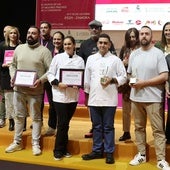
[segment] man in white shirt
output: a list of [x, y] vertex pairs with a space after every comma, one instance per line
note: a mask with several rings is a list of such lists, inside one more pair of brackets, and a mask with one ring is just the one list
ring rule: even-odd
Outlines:
[[109, 50], [111, 43], [110, 37], [106, 34], [101, 34], [98, 39], [97, 46], [99, 50], [96, 54], [89, 56], [87, 60], [85, 72], [85, 87], [84, 87], [86, 102], [90, 110], [93, 129], [93, 145], [92, 152], [88, 154], [83, 155], [82, 158], [84, 160], [89, 160], [101, 158], [103, 157], [103, 150], [106, 154], [106, 164], [114, 164], [114, 159], [113, 155], [115, 148], [114, 117], [116, 109], [118, 102], [118, 95], [117, 86], [125, 83], [127, 78], [126, 71], [124, 66], [121, 60], [116, 56], [112, 54]]
[[169, 164], [165, 160], [166, 140], [164, 128], [163, 123], [164, 125], [164, 117], [163, 113], [164, 105], [163, 107], [164, 99], [164, 95], [165, 82], [168, 78], [168, 70], [166, 61], [164, 55], [162, 51], [153, 46], [152, 41], [152, 32], [151, 28], [147, 26], [143, 26], [140, 31], [139, 35], [140, 45], [142, 46], [130, 54], [129, 63], [127, 73], [133, 77], [133, 81], [135, 79], [137, 80], [131, 84], [131, 92], [130, 97], [131, 101], [132, 113], [134, 118], [135, 130], [136, 141], [138, 152], [135, 156], [130, 162], [129, 164], [134, 166], [139, 165], [146, 162], [146, 127], [147, 115], [151, 123], [151, 127], [153, 131], [153, 135], [154, 139], [155, 149], [157, 160], [157, 167], [162, 170], [170, 170]]

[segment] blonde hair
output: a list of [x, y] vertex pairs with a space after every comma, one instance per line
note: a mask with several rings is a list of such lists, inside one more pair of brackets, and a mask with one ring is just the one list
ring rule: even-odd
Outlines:
[[20, 37], [19, 29], [17, 27], [13, 26], [11, 26], [7, 31], [5, 35], [5, 45], [8, 46], [10, 45], [10, 38], [9, 37], [11, 30], [15, 30], [17, 35], [16, 44], [16, 45], [21, 44]]

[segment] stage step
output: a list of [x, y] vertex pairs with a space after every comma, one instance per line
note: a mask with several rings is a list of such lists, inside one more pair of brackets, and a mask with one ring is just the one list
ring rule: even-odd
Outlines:
[[[69, 139], [68, 150], [74, 155], [79, 155], [81, 156], [82, 154], [91, 152], [92, 146], [92, 139], [88, 139], [84, 138], [84, 134], [88, 132], [90, 130], [91, 126], [91, 122], [89, 116], [88, 110], [86, 107], [82, 106], [78, 106], [73, 118], [72, 119], [70, 123], [69, 135]], [[116, 149], [114, 155], [115, 155], [115, 159], [121, 160], [125, 160], [129, 159], [129, 160], [137, 153], [137, 149], [135, 143], [134, 128], [134, 124], [133, 119], [132, 117], [131, 130], [131, 134], [132, 140], [125, 143], [126, 142], [120, 142], [118, 141], [119, 137], [123, 134], [122, 130], [121, 109], [117, 109], [116, 115], [115, 118], [115, 139]], [[48, 137], [43, 135], [48, 127], [47, 122], [48, 118], [47, 109], [48, 111], [48, 106], [45, 107], [45, 108], [42, 131], [41, 144], [42, 149], [43, 153], [46, 152], [51, 152], [51, 156], [52, 154], [54, 145], [55, 137], [56, 136], [52, 136]], [[156, 159], [153, 141], [152, 133], [151, 128], [149, 122], [147, 124], [147, 154], [150, 160], [152, 160], [156, 161]], [[0, 134], [1, 138], [0, 142], [0, 146], [7, 147], [13, 140], [13, 138], [14, 132], [12, 132], [8, 131], [8, 120], [7, 123], [5, 127], [0, 129]], [[31, 124], [31, 121], [29, 117], [27, 120], [27, 129], [23, 134], [23, 144], [25, 148], [25, 150], [31, 150], [31, 129], [29, 128]], [[167, 155], [170, 155], [170, 145], [167, 145]], [[167, 159], [170, 163], [170, 156], [167, 156]]]

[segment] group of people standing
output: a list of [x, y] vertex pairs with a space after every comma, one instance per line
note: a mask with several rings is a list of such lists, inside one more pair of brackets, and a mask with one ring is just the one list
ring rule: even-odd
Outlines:
[[[6, 110], [6, 118], [13, 122], [14, 140], [5, 151], [9, 153], [23, 149], [22, 140], [22, 134], [26, 123], [26, 118], [29, 114], [32, 119], [32, 147], [33, 155], [41, 155], [40, 141], [41, 133], [41, 128], [43, 121], [44, 93], [48, 95], [49, 109], [48, 128], [45, 135], [55, 135], [55, 144], [53, 154], [55, 160], [60, 160], [64, 157], [70, 157], [71, 155], [67, 149], [68, 139], [69, 124], [78, 104], [79, 90], [79, 86], [73, 85], [68, 85], [60, 81], [61, 69], [84, 69], [84, 82], [85, 104], [88, 108], [92, 123], [92, 127], [89, 134], [84, 137], [93, 137], [93, 143], [92, 152], [82, 155], [83, 160], [89, 160], [101, 158], [106, 154], [106, 164], [114, 164], [115, 137], [114, 119], [118, 102], [118, 93], [122, 93], [123, 134], [118, 141], [125, 141], [131, 139], [130, 129], [131, 119], [131, 114], [133, 115], [135, 124], [135, 133], [138, 152], [129, 164], [134, 166], [146, 162], [146, 127], [147, 115], [150, 120], [155, 143], [155, 148], [157, 159], [157, 168], [164, 170], [170, 170], [169, 165], [165, 158], [166, 143], [170, 143], [170, 115], [170, 107], [169, 76], [170, 60], [169, 56], [170, 48], [170, 22], [166, 23], [163, 28], [161, 41], [155, 44], [152, 43], [153, 34], [151, 28], [147, 26], [143, 26], [139, 32], [136, 28], [129, 28], [125, 34], [125, 40], [118, 57], [116, 51], [109, 35], [102, 32], [102, 23], [98, 21], [94, 20], [89, 23], [89, 29], [92, 36], [83, 42], [80, 47], [77, 55], [75, 38], [70, 35], [66, 36], [61, 32], [57, 30], [51, 37], [51, 24], [45, 21], [41, 23], [40, 28], [31, 25], [27, 32], [26, 43], [22, 44], [19, 39], [19, 30], [15, 27], [11, 26], [6, 36], [5, 51], [0, 44], [0, 50], [4, 51], [0, 58], [1, 76], [1, 90], [4, 90]], [[31, 71], [35, 71], [36, 79], [31, 86], [19, 86], [15, 84], [15, 78], [17, 70]], [[12, 60], [8, 63], [4, 63], [5, 54], [9, 49], [12, 54]], [[166, 127], [164, 127], [165, 115], [165, 94], [167, 98], [168, 108], [168, 113]], [[15, 37], [15, 41], [9, 40], [8, 35]], [[5, 81], [2, 79], [5, 72], [7, 76]]]
[[[170, 119], [169, 121], [170, 114], [169, 110], [170, 106], [168, 102], [169, 100], [169, 64], [168, 58], [169, 54], [168, 45], [170, 41], [170, 24], [168, 21], [163, 27], [162, 36], [161, 40], [154, 44], [152, 41], [153, 35], [151, 28], [147, 26], [143, 26], [140, 31], [134, 28], [128, 29], [125, 35], [125, 43], [120, 52], [120, 57], [124, 64], [127, 69], [128, 79], [127, 83], [122, 86], [118, 88], [122, 95], [123, 128], [124, 134], [119, 139], [119, 141], [125, 141], [131, 139], [130, 131], [131, 117], [131, 113], [134, 117], [135, 129], [135, 133], [136, 141], [138, 152], [129, 164], [134, 166], [146, 162], [146, 130], [147, 116], [150, 121], [153, 134], [156, 154], [157, 160], [157, 167], [160, 169], [170, 169], [169, 164], [165, 161], [166, 155], [166, 143], [169, 144], [170, 130]], [[166, 122], [165, 121], [165, 114], [166, 96], [167, 98], [167, 104], [168, 108]], [[135, 82], [130, 82], [132, 77]]]
[[[124, 133], [119, 139], [119, 141], [125, 141], [131, 139], [130, 130], [131, 118], [131, 114], [133, 115], [135, 124], [135, 130], [136, 142], [138, 150], [138, 154], [131, 160], [129, 164], [134, 166], [146, 162], [146, 129], [147, 115], [150, 120], [154, 138], [155, 143], [155, 147], [157, 159], [157, 167], [160, 169], [166, 170], [170, 169], [169, 164], [165, 161], [166, 157], [165, 154], [166, 146], [169, 142], [168, 137], [169, 135], [168, 130], [169, 122], [168, 124], [169, 116], [167, 117], [166, 128], [166, 136], [164, 126], [165, 117], [165, 83], [167, 84], [169, 70], [168, 69], [166, 59], [167, 61], [166, 53], [163, 53], [162, 51], [155, 47], [152, 41], [153, 35], [151, 28], [147, 26], [143, 26], [139, 32], [136, 28], [131, 28], [126, 31], [125, 36], [125, 40], [124, 44], [121, 49], [119, 56], [123, 62], [126, 69], [127, 75], [127, 81], [122, 85], [117, 81], [113, 81], [118, 85], [118, 92], [122, 93], [122, 99], [123, 125], [123, 129]], [[93, 103], [87, 102], [90, 109], [93, 130], [93, 145], [92, 152], [81, 157], [85, 160], [97, 159], [103, 157], [103, 153], [102, 152], [106, 153], [106, 163], [114, 163], [114, 156], [113, 158], [114, 148], [112, 154], [107, 154], [107, 138], [105, 135], [106, 129], [104, 121], [104, 115], [100, 109], [103, 109], [103, 107], [97, 107], [98, 105], [97, 101], [101, 98], [103, 102], [103, 104], [105, 100], [103, 96], [107, 96], [107, 93], [104, 93], [101, 97], [100, 93], [102, 93], [100, 89], [97, 95], [93, 89], [91, 83], [91, 87], [89, 84], [90, 91], [88, 95], [93, 94], [93, 98], [98, 97], [97, 99], [93, 100], [95, 106], [93, 109]], [[92, 75], [95, 68], [95, 66], [90, 62], [95, 55], [93, 55], [88, 57], [86, 67], [86, 72]], [[164, 26], [163, 31], [163, 37], [167, 37], [163, 44], [159, 42], [162, 49], [166, 49], [169, 35], [168, 32], [169, 31], [168, 26]], [[166, 86], [167, 92], [166, 90], [166, 94], [168, 98], [169, 91], [169, 86]], [[104, 138], [99, 135], [99, 128], [102, 132]], [[96, 119], [97, 115], [101, 114], [103, 117]], [[88, 80], [92, 83], [93, 79], [92, 78]], [[87, 65], [89, 60], [91, 66]], [[101, 144], [103, 140], [104, 140], [104, 144], [102, 146]], [[98, 41], [100, 44], [100, 35]], [[96, 59], [93, 63], [97, 63]], [[119, 78], [116, 75], [116, 80]], [[94, 128], [98, 133], [94, 133], [95, 132]], [[99, 109], [96, 112], [95, 109]], [[102, 124], [100, 121], [103, 120]], [[106, 78], [109, 74], [108, 72]], [[100, 67], [100, 64], [97, 65]], [[97, 86], [94, 87], [97, 89]], [[103, 125], [103, 128], [100, 127]], [[97, 74], [97, 70], [95, 73]], [[106, 80], [110, 80], [109, 78]], [[100, 54], [100, 48], [99, 51]], [[85, 90], [86, 93], [86, 87]]]

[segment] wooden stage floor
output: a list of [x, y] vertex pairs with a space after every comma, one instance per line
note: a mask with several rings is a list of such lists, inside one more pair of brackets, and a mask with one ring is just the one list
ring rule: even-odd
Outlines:
[[[31, 128], [30, 130], [31, 121], [28, 116], [27, 123], [27, 130], [23, 134], [23, 141], [25, 149], [19, 152], [9, 154], [5, 153], [5, 149], [13, 140], [13, 136], [14, 132], [8, 131], [8, 120], [5, 127], [0, 129], [0, 159], [5, 160], [30, 163], [37, 164], [53, 166], [57, 166], [65, 168], [69, 167], [75, 169], [87, 169], [86, 161], [82, 162], [81, 155], [85, 153], [91, 152], [92, 144], [92, 139], [85, 139], [84, 134], [88, 132], [91, 127], [91, 123], [88, 112], [87, 108], [83, 106], [79, 106], [77, 109], [75, 114], [70, 123], [69, 136], [69, 143], [68, 147], [73, 156], [68, 162], [64, 160], [65, 161], [57, 163], [53, 159], [53, 153], [54, 142], [55, 136], [46, 137], [44, 134], [48, 126], [47, 123], [48, 117], [47, 112], [48, 106], [45, 110], [43, 123], [42, 130], [41, 144], [42, 150], [42, 155], [38, 158], [32, 155], [31, 148]], [[125, 143], [118, 140], [121, 135], [123, 134], [122, 130], [121, 109], [117, 109], [115, 120], [115, 139], [116, 149], [114, 154], [116, 162], [122, 163], [121, 165], [126, 168], [121, 169], [117, 168], [119, 167], [117, 164], [116, 168], [111, 169], [118, 170], [132, 170], [136, 167], [129, 167], [128, 163], [133, 157], [137, 151], [135, 143], [134, 128], [134, 123], [132, 117], [131, 126], [131, 134], [132, 140]], [[148, 120], [147, 127], [147, 155], [149, 159], [149, 164], [147, 164], [148, 168], [151, 170], [156, 170], [155, 166], [156, 162], [152, 133], [150, 125]], [[88, 162], [88, 166], [92, 168], [89, 169], [96, 169], [100, 170], [109, 169], [106, 165], [103, 160], [96, 160]], [[170, 145], [167, 145], [167, 158], [170, 163]], [[23, 158], [22, 155], [27, 155], [30, 157]], [[80, 164], [80, 167], [78, 167], [77, 160]], [[100, 167], [104, 165], [104, 168]], [[149, 166], [153, 166], [153, 169], [151, 167]], [[76, 163], [74, 162], [76, 159]]]

